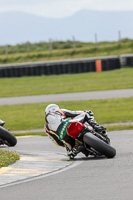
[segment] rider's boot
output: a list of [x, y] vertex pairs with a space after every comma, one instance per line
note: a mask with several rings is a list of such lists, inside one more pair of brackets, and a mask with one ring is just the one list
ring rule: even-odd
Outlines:
[[109, 144], [110, 142], [110, 140], [106, 131], [106, 128], [100, 125], [95, 121], [96, 122], [91, 121], [89, 124], [93, 127], [94, 131], [95, 131], [101, 135], [105, 138], [107, 143]]
[[88, 123], [92, 126], [95, 131], [104, 136], [106, 136], [107, 135], [106, 128], [98, 124], [94, 119], [90, 119], [89, 121], [88, 119]]
[[72, 149], [72, 150], [68, 152], [68, 155], [70, 158], [74, 158], [77, 154], [81, 152], [82, 153], [87, 157], [88, 157], [89, 153], [85, 148], [83, 145], [75, 145]]
[[93, 119], [92, 118], [89, 122], [89, 124], [93, 127], [94, 131], [95, 131], [104, 137], [105, 137], [107, 143], [109, 144], [110, 142], [110, 140], [106, 131], [106, 128], [100, 125]]
[[94, 118], [93, 113], [94, 112], [89, 111], [87, 112], [86, 113], [86, 117], [85, 115], [86, 119], [86, 120], [89, 124], [94, 130], [95, 131], [104, 136], [108, 133], [106, 133], [106, 128], [98, 124]]
[[93, 129], [97, 132], [104, 136], [108, 133], [106, 133], [106, 128], [102, 126], [97, 123], [96, 124], [92, 124]]

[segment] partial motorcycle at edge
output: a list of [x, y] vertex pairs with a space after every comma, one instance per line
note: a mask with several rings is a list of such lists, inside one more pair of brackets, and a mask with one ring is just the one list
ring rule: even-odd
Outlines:
[[11, 133], [8, 131], [10, 130], [8, 130], [3, 127], [5, 123], [5, 121], [2, 121], [0, 118], [0, 145], [4, 145], [4, 144], [11, 147], [11, 146], [15, 146], [17, 144], [17, 140], [15, 136]]

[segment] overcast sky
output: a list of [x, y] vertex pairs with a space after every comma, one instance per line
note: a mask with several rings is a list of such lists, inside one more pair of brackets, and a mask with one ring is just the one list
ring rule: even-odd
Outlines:
[[64, 17], [69, 16], [80, 10], [84, 9], [93, 10], [97, 10], [114, 11], [127, 10], [125, 11], [132, 10], [133, 12], [133, 1], [131, 0], [0, 0], [0, 12], [11, 11], [22, 11], [38, 15], [53, 18], [60, 18]]

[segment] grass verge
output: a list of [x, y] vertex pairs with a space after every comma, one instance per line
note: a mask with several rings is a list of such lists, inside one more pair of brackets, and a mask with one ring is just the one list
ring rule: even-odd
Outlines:
[[15, 161], [20, 159], [20, 155], [13, 152], [6, 151], [4, 150], [0, 150], [0, 168], [3, 167], [5, 167], [9, 165], [15, 163], [13, 162], [17, 162]]
[[[96, 100], [76, 101], [62, 102], [58, 102], [58, 104], [60, 108], [64, 108], [72, 110], [92, 110], [94, 113], [95, 118], [98, 123], [101, 124], [117, 123], [122, 122], [133, 122], [133, 97], [129, 98], [118, 98], [114, 99]], [[10, 105], [0, 106], [1, 114], [1, 119], [5, 120], [6, 122], [5, 127], [10, 129], [11, 131], [20, 130], [24, 130], [41, 129], [43, 128], [45, 121], [45, 111], [44, 113], [45, 107], [50, 103], [38, 103], [34, 104], [30, 104]], [[111, 127], [107, 129], [111, 129], [113, 127]]]
[[30, 52], [28, 51], [27, 53], [27, 44], [18, 45], [13, 47], [14, 46], [8, 46], [8, 59], [5, 53], [5, 47], [0, 47], [0, 54], [1, 52], [0, 59], [0, 63], [6, 64], [7, 63], [19, 63], [24, 62], [43, 61], [58, 60], [67, 59], [80, 58], [89, 57], [106, 56], [115, 55], [128, 54], [132, 54], [133, 52], [133, 40], [125, 39], [121, 40], [121, 46], [119, 42], [101, 42], [97, 44], [97, 48], [96, 49], [95, 43], [87, 43], [75, 42], [76, 46], [75, 50], [73, 47], [73, 43], [69, 41], [68, 41], [63, 44], [60, 40], [60, 42], [53, 42], [52, 44], [52, 48], [53, 48], [52, 52], [49, 52], [49, 44], [44, 43], [36, 44], [29, 44], [30, 46]]
[[14, 133], [13, 135], [17, 137], [20, 136], [45, 136], [47, 135], [43, 132], [29, 132], [23, 133], [24, 132], [20, 133]]
[[93, 91], [111, 90], [118, 89], [122, 89], [133, 88], [133, 68], [121, 68], [123, 69], [109, 71], [105, 71], [100, 73], [93, 72], [77, 74], [62, 75], [42, 76], [33, 77], [5, 78], [0, 78], [0, 97], [7, 97], [37, 95], [49, 94], [66, 93], [80, 92]]
[[[110, 126], [112, 127], [108, 126], [106, 128], [108, 132], [110, 131], [114, 131], [129, 130], [133, 130], [133, 125], [119, 125], [115, 126]], [[17, 137], [28, 136], [46, 136], [48, 135], [44, 132], [29, 132], [25, 133], [14, 133], [13, 135]]]
[[107, 127], [107, 131], [111, 131], [122, 130], [133, 130], [133, 125], [116, 125], [118, 126]]

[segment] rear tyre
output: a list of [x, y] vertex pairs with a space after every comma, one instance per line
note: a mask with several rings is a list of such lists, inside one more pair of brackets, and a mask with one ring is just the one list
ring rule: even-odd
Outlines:
[[9, 146], [15, 146], [17, 144], [17, 140], [15, 136], [9, 132], [9, 131], [2, 127], [0, 127], [0, 138], [1, 138], [3, 143]]
[[111, 158], [115, 157], [116, 153], [116, 152], [115, 148], [114, 148], [108, 144], [104, 142], [91, 133], [86, 133], [83, 137], [83, 141], [88, 145], [94, 149], [101, 154], [106, 156], [107, 158]]

